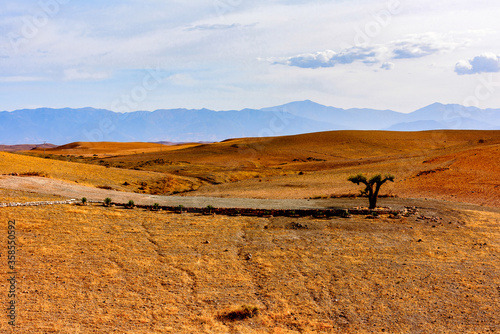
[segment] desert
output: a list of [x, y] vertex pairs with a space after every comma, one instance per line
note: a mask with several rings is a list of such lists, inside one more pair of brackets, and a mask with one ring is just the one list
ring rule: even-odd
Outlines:
[[[500, 301], [500, 208], [499, 177], [500, 131], [433, 131], [411, 132], [368, 131], [333, 131], [283, 137], [230, 139], [223, 142], [161, 146], [144, 143], [78, 143], [50, 148], [0, 153], [0, 203], [18, 203], [0, 209], [0, 217], [6, 223], [15, 220], [17, 243], [17, 331], [13, 331], [5, 320], [0, 325], [3, 332], [30, 333], [361, 333], [496, 332], [500, 327], [498, 312]], [[357, 174], [391, 173], [396, 179], [382, 186], [377, 209], [366, 212], [368, 200], [360, 195], [361, 188], [346, 179]], [[348, 216], [334, 214], [335, 210], [348, 211]], [[111, 198], [113, 205], [104, 206], [104, 198]], [[9, 282], [3, 280], [1, 288], [7, 292]], [[72, 199], [71, 204], [49, 204]]]

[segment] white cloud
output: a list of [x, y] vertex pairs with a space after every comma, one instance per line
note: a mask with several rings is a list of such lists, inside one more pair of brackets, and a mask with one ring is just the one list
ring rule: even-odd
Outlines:
[[395, 64], [388, 62], [389, 59], [396, 60], [402, 59], [419, 58], [454, 50], [467, 44], [468, 40], [464, 39], [456, 40], [452, 37], [441, 34], [431, 33], [409, 35], [402, 39], [382, 44], [378, 44], [348, 47], [339, 52], [329, 50], [312, 53], [302, 54], [286, 58], [270, 59], [271, 63], [307, 68], [333, 67], [339, 64], [349, 64], [358, 61], [368, 64], [382, 63], [382, 68], [387, 69], [392, 69]]
[[64, 71], [64, 80], [67, 81], [73, 81], [96, 80], [101, 80], [106, 79], [110, 77], [110, 73], [104, 72], [95, 72], [76, 69], [67, 69], [65, 70]]
[[8, 76], [6, 77], [0, 77], [0, 83], [14, 83], [33, 82], [41, 81], [45, 80], [45, 78], [32, 76]]
[[235, 23], [231, 24], [212, 24], [206, 23], [208, 24], [200, 24], [193, 26], [191, 26], [185, 29], [187, 31], [194, 31], [198, 30], [202, 31], [211, 30], [225, 30], [239, 28], [245, 28], [252, 27], [256, 25], [256, 24], [257, 23], [244, 25]]
[[459, 75], [471, 74], [489, 72], [500, 72], [500, 55], [496, 55], [492, 53], [484, 53], [484, 54], [477, 56], [472, 59], [466, 60], [462, 60], [457, 63], [455, 67], [455, 72]]
[[187, 74], [175, 74], [170, 76], [164, 81], [177, 86], [190, 87], [194, 87], [198, 85], [199, 85], [199, 81], [198, 81]]
[[444, 35], [432, 33], [424, 33], [426, 34], [410, 35], [403, 39], [392, 43], [393, 55], [394, 53], [393, 59], [419, 58], [442, 52], [447, 51], [451, 51], [461, 46], [465, 46], [468, 42], [468, 40], [456, 41], [452, 38]]
[[339, 64], [350, 64], [356, 61], [360, 61], [367, 64], [378, 63], [380, 54], [384, 52], [383, 48], [376, 46], [372, 46], [368, 47], [353, 47], [337, 52], [330, 50], [322, 51], [314, 53], [303, 54], [287, 58], [270, 59], [271, 62], [275, 64], [281, 64], [305, 68], [333, 67]]

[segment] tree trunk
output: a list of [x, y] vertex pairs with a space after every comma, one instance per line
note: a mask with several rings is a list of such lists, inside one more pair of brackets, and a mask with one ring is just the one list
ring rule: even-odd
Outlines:
[[371, 195], [369, 198], [369, 209], [371, 209], [371, 210], [376, 208], [377, 196], [375, 195]]

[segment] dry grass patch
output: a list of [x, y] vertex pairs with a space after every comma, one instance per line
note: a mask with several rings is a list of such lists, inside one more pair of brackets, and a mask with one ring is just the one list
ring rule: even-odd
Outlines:
[[[89, 205], [16, 208], [0, 208], [0, 221], [16, 219], [19, 245], [18, 330], [24, 333], [55, 332], [66, 333], [97, 331], [103, 333], [116, 331], [126, 333], [303, 333], [416, 332], [483, 332], [499, 330], [500, 326], [496, 307], [500, 302], [500, 242], [500, 213], [496, 210], [435, 208], [420, 211], [428, 218], [378, 219], [353, 218], [349, 219], [266, 218], [211, 216], [155, 212]], [[0, 321], [0, 331], [7, 332], [7, 321]], [[308, 229], [293, 229], [293, 223], [307, 225]], [[6, 282], [1, 282], [0, 289], [6, 290]], [[427, 217], [441, 217], [435, 222]]]
[[50, 201], [66, 200], [67, 199], [56, 195], [51, 195], [39, 194], [37, 193], [18, 190], [0, 189], [0, 203], [19, 202], [23, 203], [26, 202]]
[[[141, 192], [141, 187], [145, 184], [150, 184], [154, 193], [162, 193], [172, 191], [179, 185], [184, 186], [185, 181], [172, 176], [161, 173], [113, 168], [108, 168], [101, 166], [39, 158], [10, 153], [0, 152], [0, 174], [8, 174], [15, 173], [21, 176], [41, 176], [78, 183], [84, 185], [127, 191], [134, 191]], [[129, 185], [127, 186], [123, 185], [126, 181]]]

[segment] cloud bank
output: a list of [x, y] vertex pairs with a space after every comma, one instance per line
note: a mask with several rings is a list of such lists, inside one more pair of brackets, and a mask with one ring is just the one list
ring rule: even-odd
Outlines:
[[394, 68], [394, 64], [389, 60], [394, 60], [420, 58], [454, 50], [467, 44], [468, 40], [456, 41], [452, 37], [441, 34], [429, 33], [409, 35], [402, 39], [390, 42], [386, 44], [379, 44], [348, 47], [337, 53], [331, 50], [302, 54], [286, 58], [271, 59], [272, 64], [280, 64], [305, 68], [312, 68], [333, 67], [340, 64], [350, 64], [354, 62], [359, 61], [368, 65], [380, 63], [383, 69], [390, 70]]
[[271, 61], [275, 64], [280, 64], [305, 68], [333, 67], [339, 64], [350, 64], [356, 61], [360, 61], [369, 64], [378, 62], [378, 58], [383, 51], [380, 47], [353, 47], [337, 52], [329, 50], [313, 53], [301, 54], [293, 57], [277, 59]]
[[500, 72], [500, 55], [496, 55], [492, 53], [484, 53], [484, 54], [477, 56], [472, 59], [466, 60], [462, 60], [457, 63], [455, 67], [455, 72], [459, 75], [473, 74], [489, 72], [490, 73]]

